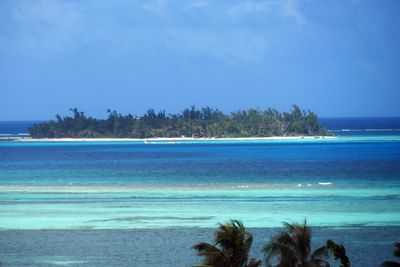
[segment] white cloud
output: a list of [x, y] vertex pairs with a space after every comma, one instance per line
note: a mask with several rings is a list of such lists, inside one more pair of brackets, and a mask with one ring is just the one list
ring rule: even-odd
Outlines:
[[256, 13], [263, 13], [270, 16], [278, 16], [278, 17], [294, 19], [297, 23], [302, 24], [306, 24], [306, 19], [304, 15], [300, 11], [296, 0], [272, 0], [256, 1], [252, 0], [248, 1], [244, 0], [233, 6], [228, 9], [228, 15], [237, 17], [251, 14]]
[[65, 51], [71, 45], [74, 34], [79, 27], [80, 17], [78, 13], [70, 2], [46, 0], [41, 0], [37, 1], [16, 1], [10, 11], [11, 17], [18, 26], [14, 30], [15, 38], [7, 40], [9, 48], [13, 46], [15, 50], [35, 56], [43, 56], [48, 57]]
[[[133, 4], [124, 2], [102, 4], [96, 5], [96, 1], [82, 4], [70, 1], [40, 0], [36, 1], [22, 1], [13, 3], [12, 17], [19, 26], [13, 40], [9, 40], [8, 47], [18, 47], [13, 51], [21, 51], [25, 50], [25, 54], [36, 55], [46, 57], [61, 55], [80, 48], [87, 49], [92, 46], [101, 50], [107, 51], [109, 56], [135, 55], [141, 51], [163, 47], [191, 56], [198, 56], [214, 58], [222, 60], [246, 60], [255, 61], [263, 59], [269, 47], [273, 47], [274, 39], [268, 30], [262, 30], [246, 26], [245, 22], [241, 24], [241, 17], [256, 12], [273, 16], [277, 19], [284, 18], [294, 19], [298, 23], [306, 23], [305, 18], [299, 10], [295, 1], [288, 0], [276, 1], [262, 0], [258, 1], [252, 0], [236, 2], [217, 2], [206, 0], [152, 0], [137, 2]], [[125, 12], [115, 12], [122, 8]]]
[[17, 22], [21, 23], [40, 24], [53, 27], [58, 27], [67, 28], [75, 26], [79, 18], [78, 13], [74, 10], [73, 6], [68, 4], [68, 2], [59, 1], [51, 0], [41, 0], [37, 1], [26, 1], [16, 2], [18, 3], [14, 8], [12, 12], [12, 16]]
[[267, 1], [245, 1], [237, 4], [233, 6], [228, 9], [228, 14], [232, 16], [241, 16], [249, 13], [264, 12], [268, 13], [272, 11], [277, 2]]
[[147, 0], [149, 1], [145, 1], [145, 2], [142, 6], [144, 9], [149, 11], [153, 13], [159, 14], [163, 13], [167, 9], [168, 5], [166, 0]]
[[202, 8], [207, 6], [208, 4], [208, 0], [187, 0], [185, 3], [187, 7], [192, 8]]
[[287, 1], [283, 1], [283, 15], [289, 18], [293, 18], [297, 23], [302, 24], [306, 24], [307, 22], [305, 17], [299, 10], [297, 2], [293, 0], [285, 0]]
[[265, 40], [258, 35], [246, 30], [238, 30], [238, 29], [211, 31], [204, 29], [196, 29], [198, 30], [179, 28], [174, 29], [170, 29], [167, 34], [166, 44], [170, 47], [197, 56], [209, 56], [224, 60], [246, 60], [257, 61], [265, 54], [267, 47]]

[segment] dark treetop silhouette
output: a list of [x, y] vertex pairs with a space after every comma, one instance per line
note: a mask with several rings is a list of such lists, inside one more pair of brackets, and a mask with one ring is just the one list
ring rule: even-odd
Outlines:
[[326, 244], [326, 245], [336, 260], [340, 260], [340, 267], [350, 267], [350, 262], [349, 258], [346, 253], [345, 247], [341, 244], [337, 244], [333, 241], [332, 240], [328, 240]]
[[253, 238], [251, 234], [245, 230], [245, 228], [241, 222], [236, 220], [233, 220], [227, 223], [220, 224], [218, 229], [214, 235], [214, 244], [204, 243], [199, 243], [191, 247], [197, 251], [197, 255], [203, 257], [203, 264], [195, 266], [199, 267], [256, 267], [261, 265], [261, 260], [253, 258], [249, 260], [249, 252], [252, 244]]
[[313, 252], [311, 249], [311, 230], [307, 225], [305, 221], [303, 224], [297, 223], [288, 223], [284, 222], [285, 229], [276, 235], [264, 246], [263, 251], [265, 255], [267, 266], [273, 266], [269, 263], [274, 259], [278, 262], [276, 266], [283, 267], [320, 267], [329, 266], [329, 264], [326, 260], [329, 256], [329, 246], [323, 246], [317, 249]]
[[[329, 267], [328, 259], [332, 254], [335, 260], [340, 260], [340, 267], [350, 267], [350, 261], [346, 254], [346, 250], [342, 244], [337, 244], [331, 240], [327, 240], [326, 245], [319, 248], [313, 252], [311, 250], [311, 228], [304, 222], [303, 224], [295, 223], [284, 223], [285, 229], [276, 235], [264, 246], [262, 251], [265, 253], [266, 266], [271, 267], [271, 260], [275, 262], [275, 267]], [[233, 220], [227, 223], [220, 224], [214, 235], [214, 244], [202, 243], [195, 244], [192, 248], [197, 251], [197, 255], [203, 258], [202, 264], [193, 267], [257, 267], [261, 265], [261, 260], [255, 258], [249, 259], [249, 253], [253, 239], [251, 233], [247, 232], [241, 221]]]
[[316, 114], [308, 110], [303, 110], [294, 105], [291, 111], [282, 113], [270, 108], [265, 110], [255, 109], [244, 110], [233, 112], [228, 115], [217, 109], [207, 107], [198, 109], [194, 106], [184, 109], [182, 113], [166, 115], [165, 110], [156, 113], [154, 109], [150, 109], [141, 117], [130, 115], [122, 115], [114, 111], [108, 110], [108, 119], [98, 119], [87, 116], [76, 108], [72, 109], [73, 116], [62, 117], [58, 114], [55, 121], [45, 122], [31, 126], [28, 130], [32, 138], [91, 138], [110, 137], [143, 138], [166, 137], [253, 137], [313, 135], [328, 135], [328, 131], [321, 125]]

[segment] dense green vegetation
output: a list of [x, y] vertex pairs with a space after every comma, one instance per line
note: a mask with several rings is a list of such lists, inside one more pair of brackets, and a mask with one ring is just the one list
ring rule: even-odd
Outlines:
[[243, 110], [225, 114], [217, 109], [207, 107], [199, 109], [194, 106], [185, 109], [179, 114], [167, 114], [163, 111], [157, 112], [153, 109], [149, 109], [143, 116], [123, 115], [111, 110], [107, 111], [108, 119], [98, 119], [87, 116], [76, 108], [71, 109], [73, 115], [64, 117], [57, 115], [55, 120], [34, 125], [28, 129], [32, 138], [91, 138], [110, 137], [143, 138], [166, 137], [255, 137], [282, 136], [307, 135], [327, 135], [328, 131], [319, 123], [317, 115], [309, 110], [302, 110], [295, 104], [290, 112], [281, 112], [270, 108], [265, 110], [255, 109]]

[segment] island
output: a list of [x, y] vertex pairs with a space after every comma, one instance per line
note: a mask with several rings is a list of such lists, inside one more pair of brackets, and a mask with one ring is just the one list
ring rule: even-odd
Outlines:
[[99, 119], [87, 116], [76, 108], [71, 108], [72, 116], [62, 117], [56, 114], [56, 120], [49, 121], [36, 124], [28, 129], [30, 136], [37, 139], [44, 138], [136, 138], [140, 139], [153, 138], [233, 138], [256, 137], [329, 136], [329, 131], [320, 123], [316, 114], [309, 110], [304, 110], [295, 104], [289, 112], [280, 112], [276, 109], [270, 108], [263, 110], [256, 108], [241, 110], [226, 114], [219, 110], [211, 107], [204, 107], [199, 109], [194, 106], [185, 109], [179, 114], [167, 114], [164, 110], [157, 112], [153, 109], [149, 109], [143, 116], [121, 115], [117, 111], [108, 109], [106, 119]]

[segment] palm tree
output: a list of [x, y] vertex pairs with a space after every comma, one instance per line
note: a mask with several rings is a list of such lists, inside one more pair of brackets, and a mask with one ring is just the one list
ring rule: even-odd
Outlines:
[[327, 246], [323, 246], [312, 252], [311, 247], [311, 230], [307, 225], [305, 220], [303, 224], [295, 223], [284, 223], [285, 229], [272, 238], [270, 242], [264, 246], [263, 251], [265, 254], [267, 266], [271, 266], [270, 261], [275, 258], [278, 262], [277, 267], [318, 267], [329, 266], [329, 263], [324, 259], [327, 259], [329, 255], [329, 249]]
[[[391, 261], [385, 261], [379, 266], [384, 267], [400, 267], [400, 263], [399, 262]], [[398, 243], [395, 243], [393, 254], [394, 256], [400, 258], [400, 242], [396, 242]]]
[[350, 261], [346, 253], [345, 247], [341, 244], [337, 244], [333, 241], [332, 240], [328, 240], [326, 244], [332, 254], [335, 258], [335, 260], [340, 260], [340, 267], [350, 267]]
[[197, 255], [203, 257], [203, 264], [195, 266], [199, 267], [256, 267], [261, 264], [261, 260], [253, 258], [249, 260], [249, 252], [252, 244], [253, 238], [251, 234], [245, 230], [245, 228], [241, 222], [236, 219], [224, 224], [219, 224], [218, 230], [214, 233], [214, 244], [204, 243], [199, 243], [191, 247], [197, 251]]

